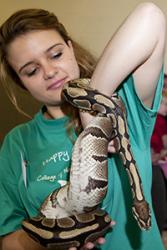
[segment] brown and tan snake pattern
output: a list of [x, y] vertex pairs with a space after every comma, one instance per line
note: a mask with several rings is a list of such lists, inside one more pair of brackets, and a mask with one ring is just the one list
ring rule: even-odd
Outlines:
[[89, 125], [85, 128], [76, 141], [73, 149], [72, 160], [70, 171], [70, 179], [67, 185], [51, 193], [44, 202], [41, 207], [39, 216], [32, 218], [23, 221], [23, 229], [29, 233], [35, 240], [39, 241], [42, 245], [56, 249], [67, 249], [72, 246], [80, 247], [87, 241], [93, 241], [97, 238], [102, 235], [108, 230], [111, 220], [106, 212], [97, 208], [107, 193], [108, 177], [107, 172], [108, 144], [113, 138], [117, 143], [117, 149], [129, 177], [133, 200], [132, 210], [135, 218], [141, 229], [148, 230], [151, 226], [151, 218], [149, 206], [144, 197], [141, 181], [131, 149], [129, 139], [126, 120], [126, 110], [122, 100], [116, 93], [110, 98], [89, 87], [90, 79], [79, 79], [67, 83], [64, 87], [62, 93], [65, 100], [77, 108], [94, 114], [95, 116]]

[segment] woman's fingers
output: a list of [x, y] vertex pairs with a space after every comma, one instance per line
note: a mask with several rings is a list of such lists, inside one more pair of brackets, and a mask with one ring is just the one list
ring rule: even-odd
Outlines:
[[[103, 237], [99, 237], [96, 241], [95, 243], [90, 242], [86, 243], [82, 249], [83, 250], [90, 250], [94, 248], [97, 244], [101, 245], [105, 244], [105, 238]], [[111, 221], [110, 226], [112, 227], [117, 223], [115, 221]]]
[[108, 147], [108, 152], [111, 153], [116, 153], [117, 151], [116, 145], [116, 141], [114, 140], [113, 140], [109, 142]]

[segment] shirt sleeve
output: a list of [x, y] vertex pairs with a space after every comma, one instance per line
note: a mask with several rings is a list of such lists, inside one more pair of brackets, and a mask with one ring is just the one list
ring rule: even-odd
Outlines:
[[18, 149], [14, 143], [14, 142], [10, 136], [7, 136], [1, 148], [0, 153], [0, 209], [0, 235], [2, 236], [17, 230], [17, 229], [21, 228], [21, 221], [25, 218], [27, 217], [26, 212], [22, 203], [18, 186], [19, 180], [20, 169], [19, 164], [20, 160], [19, 159], [20, 157]]
[[139, 97], [135, 88], [134, 80], [131, 74], [123, 83], [121, 87], [118, 91], [119, 94], [122, 98], [125, 104], [127, 112], [127, 117], [128, 127], [131, 138], [131, 143], [137, 145], [143, 149], [149, 146], [150, 146], [150, 141], [154, 126], [158, 109], [159, 109], [161, 98], [162, 89], [164, 81], [164, 72], [162, 68], [159, 78], [152, 106], [151, 108], [146, 107]]

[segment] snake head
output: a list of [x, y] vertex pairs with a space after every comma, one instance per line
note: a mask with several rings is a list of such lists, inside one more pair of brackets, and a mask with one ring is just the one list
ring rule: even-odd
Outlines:
[[92, 90], [94, 89], [90, 87], [90, 79], [88, 78], [81, 78], [77, 79], [69, 81], [65, 84], [64, 84], [62, 92], [63, 90], [63, 92], [70, 89], [72, 90], [77, 89], [79, 92], [82, 89], [88, 90]]
[[149, 206], [149, 205], [144, 199], [143, 201], [137, 202], [135, 202], [133, 207], [132, 208], [133, 214], [136, 219], [139, 226], [142, 230], [149, 230], [151, 227], [151, 212]]
[[94, 90], [89, 86], [90, 80], [89, 78], [81, 78], [79, 79], [73, 80], [66, 83], [63, 88], [62, 93], [62, 98], [68, 102], [73, 106], [79, 109], [87, 111], [91, 111], [91, 106], [89, 102], [85, 97], [87, 97], [88, 93], [87, 91]]

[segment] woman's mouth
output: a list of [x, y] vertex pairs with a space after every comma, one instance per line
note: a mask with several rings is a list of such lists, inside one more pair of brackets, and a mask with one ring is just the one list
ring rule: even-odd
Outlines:
[[67, 77], [65, 77], [63, 78], [58, 80], [50, 84], [47, 88], [47, 90], [53, 90], [58, 88], [65, 84], [67, 80]]

